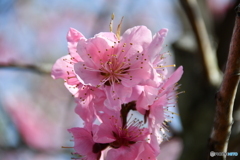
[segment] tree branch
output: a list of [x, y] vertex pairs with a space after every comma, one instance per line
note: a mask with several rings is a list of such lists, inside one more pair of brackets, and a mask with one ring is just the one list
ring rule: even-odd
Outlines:
[[[221, 86], [219, 91], [216, 96], [216, 101], [217, 103], [213, 129], [212, 132], [209, 142], [209, 151], [220, 152], [227, 152], [228, 142], [231, 133], [231, 129], [233, 122], [232, 114], [235, 97], [237, 90], [239, 82], [240, 70], [240, 18], [240, 3], [237, 8], [237, 15], [235, 20], [235, 24], [231, 41], [229, 53], [226, 68]], [[221, 157], [210, 157], [208, 152], [208, 157], [210, 160], [213, 159], [218, 159], [225, 160], [226, 158], [225, 156]]]
[[192, 27], [197, 41], [199, 51], [201, 55], [202, 62], [204, 70], [205, 73], [209, 84], [213, 86], [218, 86], [221, 82], [222, 77], [220, 73], [220, 71], [217, 65], [217, 60], [216, 55], [211, 45], [209, 37], [207, 32], [206, 27], [201, 14], [200, 11], [199, 7], [196, 0], [180, 0], [185, 12]]
[[25, 70], [29, 70], [36, 73], [41, 74], [49, 74], [51, 73], [49, 67], [39, 67], [35, 65], [29, 64], [24, 64], [8, 63], [4, 64], [6, 63], [1, 64], [0, 62], [0, 69], [3, 68], [16, 68]]

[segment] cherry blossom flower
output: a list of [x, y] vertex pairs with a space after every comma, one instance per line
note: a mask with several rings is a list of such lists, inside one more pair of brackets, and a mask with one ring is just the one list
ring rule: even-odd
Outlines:
[[94, 129], [93, 134], [94, 134], [93, 138], [95, 142], [102, 143], [108, 143], [111, 148], [107, 153], [106, 160], [120, 160], [126, 158], [134, 160], [147, 159], [156, 159], [156, 155], [157, 156], [152, 147], [147, 141], [147, 136], [149, 135], [149, 131], [147, 128], [143, 128], [143, 121], [141, 121], [135, 118], [136, 119], [131, 120], [131, 116], [125, 125], [123, 125], [122, 119], [119, 114], [118, 112], [112, 112], [112, 114], [110, 114], [111, 112], [107, 113], [102, 113], [98, 116], [101, 118], [102, 122], [99, 126]]
[[[146, 88], [141, 94], [136, 102], [136, 107], [138, 111], [146, 116], [148, 120], [148, 124], [153, 135], [156, 136], [159, 143], [163, 140], [162, 134], [158, 132], [159, 127], [163, 133], [164, 132], [163, 127], [164, 129], [164, 124], [163, 126], [164, 121], [168, 121], [169, 116], [169, 113], [174, 114], [167, 109], [170, 107], [175, 107], [176, 103], [176, 96], [182, 92], [177, 93], [178, 86], [176, 86], [176, 82], [178, 82], [181, 77], [183, 73], [183, 68], [179, 67], [169, 78], [164, 80], [164, 81], [157, 89], [157, 95], [156, 92], [156, 88], [154, 88], [150, 86], [146, 86]], [[152, 137], [153, 140], [156, 137]], [[155, 143], [155, 141], [152, 142]]]
[[[96, 143], [93, 138], [93, 131], [97, 126], [93, 124], [96, 119], [96, 114], [95, 107], [94, 109], [92, 104], [88, 107], [83, 107], [82, 105], [78, 105], [75, 110], [78, 115], [82, 118], [84, 122], [84, 126], [82, 128], [78, 127], [72, 128], [67, 130], [73, 135], [74, 147], [75, 153], [73, 153], [74, 157], [75, 160], [104, 160], [102, 155], [104, 154], [104, 150], [107, 146], [108, 148], [108, 143]], [[70, 147], [65, 147], [68, 148]]]
[[52, 77], [55, 79], [61, 78], [65, 80], [65, 85], [68, 90], [74, 95], [78, 94], [78, 91], [82, 89], [85, 86], [79, 82], [75, 74], [73, 68], [74, 70], [73, 65], [79, 61], [81, 61], [81, 59], [77, 53], [76, 54], [76, 49], [78, 41], [81, 39], [85, 39], [85, 38], [81, 33], [76, 30], [72, 28], [71, 27], [67, 35], [69, 55], [64, 56], [58, 59], [54, 65], [52, 69]]
[[[167, 29], [162, 29], [153, 36], [150, 30], [144, 26], [137, 26], [126, 30], [121, 37], [120, 33], [106, 32], [97, 33], [93, 38], [86, 39], [81, 33], [74, 29], [70, 29], [67, 36], [69, 55], [63, 57], [57, 60], [53, 67], [52, 74], [52, 78], [61, 78], [65, 80], [65, 85], [74, 96], [77, 104], [75, 111], [84, 122], [84, 128], [73, 128], [68, 130], [73, 134], [74, 140], [74, 148], [78, 157], [76, 159], [90, 160], [94, 159], [119, 160], [127, 158], [133, 160], [155, 159], [160, 152], [159, 144], [162, 143], [164, 130], [159, 133], [159, 129], [163, 128], [169, 116], [168, 107], [174, 107], [176, 98], [178, 86], [176, 84], [184, 73], [181, 66], [169, 77], [167, 68], [176, 65], [166, 65], [167, 53], [161, 53], [163, 43], [168, 31]], [[138, 111], [144, 118], [144, 122], [127, 115], [130, 110]]]
[[65, 84], [66, 88], [70, 91], [71, 95], [72, 93], [76, 99], [77, 103], [86, 107], [87, 106], [94, 101], [91, 100], [94, 98], [98, 99], [94, 96], [102, 97], [104, 95], [103, 91], [99, 90], [98, 88], [82, 84], [78, 79], [75, 73], [74, 68], [74, 64], [75, 64], [82, 60], [78, 53], [76, 52], [77, 50], [77, 45], [79, 40], [81, 39], [85, 40], [86, 38], [78, 31], [72, 28], [71, 27], [67, 35], [68, 47], [69, 55], [64, 56], [58, 59], [54, 65], [52, 71], [52, 77], [55, 79], [61, 78], [65, 80]]
[[138, 26], [127, 30], [119, 40], [113, 32], [102, 32], [87, 40], [83, 39], [80, 39], [77, 47], [77, 51], [83, 61], [79, 61], [78, 63], [74, 64], [74, 70], [76, 73], [79, 80], [82, 84], [88, 85], [100, 88], [106, 91], [113, 100], [109, 102], [110, 105], [119, 106], [119, 104], [124, 103], [127, 97], [131, 96], [131, 91], [133, 87], [141, 82], [150, 78], [151, 76], [151, 67], [148, 62], [148, 58], [144, 51], [150, 43], [152, 39], [151, 32], [144, 26]]
[[[180, 79], [183, 73], [183, 69], [181, 65], [167, 80], [159, 86], [159, 90], [156, 99], [150, 107], [150, 109], [149, 118], [150, 118], [154, 121], [153, 125], [156, 124], [160, 124], [163, 120], [167, 118], [166, 115], [172, 112], [170, 112], [166, 109], [169, 107], [175, 107], [176, 103], [176, 97], [179, 93], [183, 93], [181, 92], [176, 92], [179, 86], [175, 84], [180, 80]], [[162, 111], [162, 109], [163, 107], [165, 112]]]
[[75, 69], [76, 72], [83, 84], [87, 84], [96, 87], [104, 85], [109, 86], [116, 84], [121, 84], [126, 87], [131, 87], [139, 83], [143, 79], [142, 75], [146, 73], [146, 78], [150, 77], [149, 76], [149, 68], [147, 63], [145, 59], [146, 56], [142, 54], [144, 47], [151, 42], [151, 33], [145, 26], [140, 26], [129, 29], [125, 32], [120, 40], [118, 40], [116, 35], [111, 32], [105, 32], [95, 35], [95, 37], [87, 40], [80, 40], [78, 46], [78, 52], [83, 61], [76, 64]]

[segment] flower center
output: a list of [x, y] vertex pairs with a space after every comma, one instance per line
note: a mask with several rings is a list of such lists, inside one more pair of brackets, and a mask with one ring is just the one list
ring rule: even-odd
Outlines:
[[105, 63], [105, 65], [102, 64], [102, 68], [99, 70], [101, 71], [100, 73], [103, 77], [102, 81], [101, 82], [105, 85], [109, 86], [113, 84], [113, 83], [117, 83], [120, 84], [121, 82], [121, 78], [125, 76], [124, 75], [128, 74], [128, 70], [131, 68], [128, 66], [126, 66], [125, 62], [119, 63], [116, 58], [112, 58], [112, 59]]
[[114, 132], [113, 133], [113, 134], [116, 139], [116, 141], [112, 142], [110, 145], [111, 147], [116, 149], [121, 147], [122, 146], [128, 146], [137, 142], [133, 141], [130, 141], [124, 137], [120, 137], [119, 135]]
[[143, 127], [143, 121], [141, 121], [135, 118], [136, 119], [131, 120], [132, 116], [131, 114], [131, 116], [127, 122], [127, 124], [123, 127], [121, 127], [117, 128], [117, 132], [112, 132], [116, 140], [114, 142], [110, 143], [110, 146], [113, 148], [119, 148], [122, 146], [129, 146], [136, 143], [138, 141], [144, 140], [146, 136], [144, 133], [145, 128], [141, 128]]

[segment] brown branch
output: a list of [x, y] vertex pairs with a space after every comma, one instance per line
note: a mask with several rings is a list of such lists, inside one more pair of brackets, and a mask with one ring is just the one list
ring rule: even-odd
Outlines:
[[49, 68], [47, 67], [48, 68], [44, 67], [46, 68], [42, 67], [39, 67], [35, 65], [29, 64], [24, 64], [8, 63], [4, 64], [6, 63], [1, 64], [0, 62], [0, 69], [3, 68], [1, 69], [6, 68], [14, 68], [27, 70], [40, 74], [49, 74], [51, 73]]
[[[240, 15], [240, 5], [239, 3], [237, 14], [237, 16], [235, 20], [235, 24], [231, 41], [229, 53], [226, 68], [221, 86], [219, 91], [216, 96], [216, 101], [217, 103], [213, 129], [212, 132], [209, 142], [209, 151], [220, 152], [227, 152], [228, 145], [228, 141], [231, 133], [231, 129], [233, 122], [232, 114], [235, 97], [237, 90], [239, 81], [240, 71]], [[226, 158], [225, 156], [221, 157], [210, 157], [208, 152], [208, 157], [210, 160], [213, 159], [218, 159], [225, 160]]]
[[220, 71], [217, 65], [217, 60], [216, 55], [211, 45], [209, 37], [207, 32], [206, 27], [201, 14], [200, 9], [198, 5], [196, 0], [180, 0], [181, 3], [187, 16], [195, 35], [202, 61], [204, 71], [206, 75], [208, 83], [213, 86], [218, 86], [221, 82], [222, 76]]

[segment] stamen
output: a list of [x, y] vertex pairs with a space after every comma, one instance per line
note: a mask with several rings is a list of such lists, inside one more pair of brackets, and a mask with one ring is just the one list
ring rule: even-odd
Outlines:
[[156, 68], [154, 69], [159, 68], [172, 67], [176, 67], [176, 66], [174, 63], [173, 65], [168, 65], [164, 66], [158, 65], [157, 67], [153, 67]]
[[71, 76], [73, 77], [67, 77], [68, 79], [75, 78], [77, 77], [75, 76]]
[[121, 32], [121, 28], [122, 22], [124, 17], [123, 16], [120, 22], [120, 23], [117, 28], [117, 32], [116, 35], [119, 40], [120, 40]]
[[114, 17], [114, 13], [112, 13], [110, 22], [109, 27], [111, 33], [113, 30], [113, 23]]
[[73, 147], [69, 147], [61, 146], [61, 148], [75, 148]]
[[180, 114], [173, 112], [172, 112], [168, 110], [163, 110], [166, 112], [180, 116], [178, 115]]

